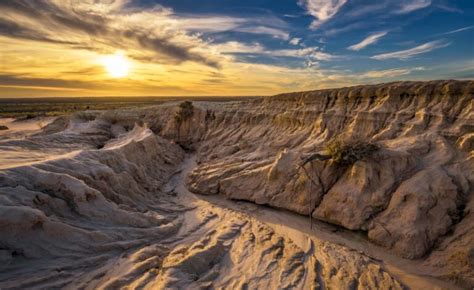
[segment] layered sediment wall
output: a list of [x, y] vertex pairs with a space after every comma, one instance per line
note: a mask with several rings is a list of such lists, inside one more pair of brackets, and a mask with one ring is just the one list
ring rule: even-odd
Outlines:
[[[364, 231], [370, 240], [393, 251], [400, 256], [412, 259], [427, 257], [427, 263], [449, 265], [441, 275], [473, 281], [474, 229], [473, 205], [474, 163], [474, 81], [440, 81], [436, 82], [406, 82], [286, 94], [236, 104], [196, 104], [196, 115], [180, 128], [180, 140], [196, 145], [199, 166], [188, 177], [189, 190], [202, 194], [221, 194], [235, 200], [246, 200], [289, 210], [350, 229]], [[300, 167], [307, 155], [325, 152], [330, 141], [335, 138], [354, 139], [377, 144], [380, 150], [349, 165], [339, 165], [334, 160], [314, 161]], [[164, 137], [177, 134], [172, 124], [163, 129]]]

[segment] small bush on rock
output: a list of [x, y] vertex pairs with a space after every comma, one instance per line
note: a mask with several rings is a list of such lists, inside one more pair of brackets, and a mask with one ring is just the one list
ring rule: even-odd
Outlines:
[[175, 114], [174, 118], [176, 122], [176, 123], [180, 124], [184, 121], [188, 119], [193, 116], [194, 108], [192, 102], [188, 101], [184, 101], [179, 105], [179, 109]]
[[326, 150], [328, 154], [331, 158], [336, 164], [345, 165], [352, 165], [357, 161], [365, 158], [370, 156], [381, 148], [376, 144], [360, 140], [351, 140], [336, 138], [328, 143]]

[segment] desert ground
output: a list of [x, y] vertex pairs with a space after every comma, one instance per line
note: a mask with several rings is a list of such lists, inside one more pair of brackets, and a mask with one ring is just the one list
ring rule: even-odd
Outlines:
[[418, 289], [473, 289], [474, 279], [474, 81], [433, 81], [429, 82], [401, 82], [314, 91], [222, 102], [172, 100], [133, 108], [122, 107], [111, 110], [82, 110], [66, 115], [0, 119], [0, 159], [0, 289]]

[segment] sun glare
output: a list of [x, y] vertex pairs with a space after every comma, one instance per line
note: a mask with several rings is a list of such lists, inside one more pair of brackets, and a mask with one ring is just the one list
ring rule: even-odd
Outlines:
[[116, 78], [121, 78], [126, 77], [129, 73], [130, 67], [130, 63], [126, 56], [123, 53], [119, 52], [112, 55], [108, 56], [104, 58], [102, 62], [107, 72], [111, 77]]

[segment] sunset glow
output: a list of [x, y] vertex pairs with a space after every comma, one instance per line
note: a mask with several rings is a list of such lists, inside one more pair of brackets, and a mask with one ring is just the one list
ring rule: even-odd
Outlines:
[[83, 96], [135, 96], [139, 95], [170, 96], [209, 95], [213, 96], [258, 95], [271, 95], [276, 93], [405, 80], [452, 79], [467, 79], [474, 75], [474, 59], [472, 43], [474, 28], [474, 6], [472, 1], [416, 0], [394, 1], [383, 0], [377, 5], [366, 5], [360, 1], [315, 1], [311, 0], [291, 1], [217, 1], [119, 0], [69, 1], [47, 0], [41, 1], [19, 0], [0, 1], [0, 97]]

